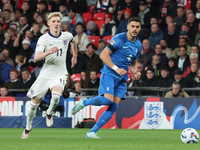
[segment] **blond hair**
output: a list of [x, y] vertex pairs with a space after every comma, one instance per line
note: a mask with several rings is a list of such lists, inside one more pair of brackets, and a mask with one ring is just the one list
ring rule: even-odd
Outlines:
[[60, 21], [62, 18], [62, 14], [59, 12], [52, 12], [54, 13], [50, 13], [47, 18], [47, 23], [51, 18], [56, 17], [60, 17]]

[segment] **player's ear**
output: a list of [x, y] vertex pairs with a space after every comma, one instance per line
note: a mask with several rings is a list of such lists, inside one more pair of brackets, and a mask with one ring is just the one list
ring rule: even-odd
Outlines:
[[48, 26], [50, 26], [49, 21], [47, 23]]

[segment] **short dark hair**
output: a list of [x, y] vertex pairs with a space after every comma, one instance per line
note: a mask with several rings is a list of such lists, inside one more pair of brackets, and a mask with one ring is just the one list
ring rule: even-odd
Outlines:
[[91, 70], [90, 73], [92, 72], [96, 72], [96, 74], [98, 74], [96, 70]]
[[84, 24], [80, 22], [78, 22], [75, 26], [75, 27], [79, 25], [83, 26], [81, 27], [84, 28]]
[[190, 47], [197, 47], [199, 51], [199, 46], [195, 44]]
[[3, 85], [1, 86], [0, 87], [1, 88], [6, 88], [8, 91], [8, 86], [4, 85]]
[[181, 47], [185, 48], [186, 52], [187, 50], [188, 49], [184, 46], [180, 46], [179, 49], [180, 52], [180, 48], [183, 48]]
[[27, 67], [23, 67], [21, 70], [21, 72], [28, 71], [26, 72], [30, 73], [30, 71]]
[[23, 10], [21, 9], [17, 9], [16, 8], [15, 13], [18, 11], [22, 14], [23, 14]]
[[139, 22], [141, 25], [141, 22], [139, 18], [137, 17], [132, 17], [128, 20], [128, 24], [132, 21]]
[[1, 23], [0, 24], [0, 25], [3, 29], [3, 24]]
[[161, 66], [160, 69], [160, 71], [165, 70], [169, 71], [169, 67], [167, 66]]
[[92, 46], [93, 49], [97, 50], [96, 46], [94, 44], [90, 43], [85, 47], [88, 48], [90, 46]]

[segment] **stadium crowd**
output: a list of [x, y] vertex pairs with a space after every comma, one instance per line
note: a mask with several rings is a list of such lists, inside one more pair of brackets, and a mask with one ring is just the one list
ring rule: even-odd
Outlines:
[[[173, 82], [176, 81], [174, 86], [179, 85], [179, 88], [190, 87], [200, 87], [200, 53], [200, 0], [45, 0], [23, 0], [19, 1], [11, 0], [2, 0], [0, 7], [0, 50], [0, 83], [1, 89], [29, 89], [37, 77], [44, 61], [34, 62], [34, 55], [38, 40], [40, 36], [49, 32], [46, 20], [49, 13], [59, 11], [63, 16], [62, 21], [62, 31], [68, 31], [72, 33], [78, 44], [77, 64], [71, 69], [72, 50], [69, 48], [66, 62], [69, 74], [66, 88], [72, 88], [70, 95], [96, 95], [96, 92], [89, 92], [85, 93], [81, 91], [81, 88], [99, 88], [99, 83], [100, 71], [103, 65], [99, 55], [114, 35], [127, 31], [127, 25], [129, 17], [138, 16], [141, 21], [141, 31], [138, 36], [143, 46], [141, 54], [139, 58], [138, 70], [142, 73], [139, 80], [135, 80], [134, 76], [129, 72], [130, 80], [127, 85], [129, 87], [172, 87]], [[156, 96], [155, 92], [150, 91], [142, 93], [142, 95], [149, 95]], [[80, 75], [80, 82], [75, 79], [71, 78], [73, 76]], [[136, 93], [128, 91], [127, 95], [135, 95]], [[198, 92], [193, 92], [188, 95], [199, 95]], [[5, 92], [8, 96], [13, 95], [9, 92]], [[2, 97], [7, 95], [1, 93]]]

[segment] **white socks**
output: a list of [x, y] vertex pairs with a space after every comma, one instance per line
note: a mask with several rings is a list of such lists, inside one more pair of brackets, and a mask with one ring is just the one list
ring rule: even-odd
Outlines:
[[61, 93], [54, 91], [52, 91], [52, 98], [51, 99], [49, 108], [47, 109], [47, 113], [48, 115], [52, 114], [53, 110], [55, 109], [58, 104], [60, 99]]
[[26, 128], [27, 130], [31, 130], [32, 126], [32, 122], [34, 117], [36, 113], [37, 108], [39, 105], [40, 104], [36, 104], [31, 101], [31, 102], [28, 108], [27, 121]]

